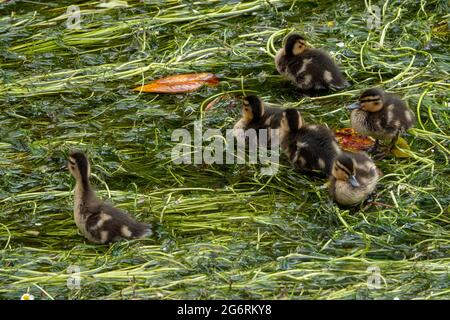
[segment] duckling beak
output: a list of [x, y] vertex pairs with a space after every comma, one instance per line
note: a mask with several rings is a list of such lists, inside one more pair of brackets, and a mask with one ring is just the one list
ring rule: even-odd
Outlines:
[[361, 104], [358, 102], [356, 102], [352, 104], [347, 106], [346, 108], [349, 110], [352, 110], [361, 108]]
[[349, 177], [349, 181], [352, 186], [356, 188], [356, 187], [360, 187], [360, 185], [355, 176], [354, 175], [350, 175]]

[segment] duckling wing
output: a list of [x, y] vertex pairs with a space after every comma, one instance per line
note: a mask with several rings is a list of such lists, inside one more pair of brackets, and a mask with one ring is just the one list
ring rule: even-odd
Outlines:
[[368, 112], [357, 110], [352, 111], [352, 127], [358, 132], [365, 135], [369, 135], [377, 139], [386, 140], [391, 139], [399, 130], [399, 122], [397, 118], [396, 120], [394, 113], [390, 110], [391, 106], [389, 106], [384, 108], [377, 112]]
[[408, 107], [405, 101], [404, 101], [397, 96], [393, 94], [387, 94], [385, 98], [385, 103], [386, 107], [382, 109], [386, 109], [387, 116], [393, 122], [393, 126], [397, 128], [402, 130], [406, 130], [410, 128], [415, 124], [416, 120], [414, 115], [412, 111]]
[[335, 90], [341, 90], [350, 86], [349, 82], [345, 79], [341, 71], [337, 65], [334, 61], [329, 55], [323, 71], [323, 80], [328, 88]]
[[140, 238], [152, 234], [150, 226], [139, 222], [130, 217], [127, 213], [107, 203], [103, 203], [97, 207], [96, 213], [90, 215], [86, 222], [86, 228], [90, 236], [95, 242], [104, 243], [112, 242], [124, 239]]
[[381, 135], [383, 139], [389, 139], [396, 135], [400, 132], [410, 128], [411, 124], [412, 116], [407, 108], [399, 105], [391, 104], [387, 104], [383, 109], [377, 112], [369, 114], [369, 121], [375, 134]]
[[321, 50], [314, 49], [309, 51], [306, 56], [304, 61], [309, 61], [305, 68], [304, 74], [310, 76], [314, 85], [315, 89], [330, 89], [339, 90], [349, 86], [349, 83], [346, 81], [337, 65], [329, 54]]
[[296, 134], [292, 133], [288, 133], [280, 142], [280, 146], [283, 153], [284, 153], [291, 163], [295, 165], [295, 163], [297, 160], [298, 156], [296, 142], [297, 144]]
[[308, 51], [300, 55], [293, 58], [288, 61], [286, 71], [285, 73], [287, 78], [296, 84], [296, 86], [303, 90], [307, 90], [314, 89], [316, 85], [315, 80], [315, 73], [316, 75], [314, 64], [317, 64], [316, 57]]
[[277, 129], [280, 127], [281, 117], [282, 119], [282, 114], [284, 110], [280, 108], [274, 108], [266, 107], [265, 110], [264, 118], [265, 120], [264, 125], [273, 129]]
[[356, 175], [358, 180], [365, 189], [369, 192], [373, 191], [378, 180], [379, 176], [379, 172], [375, 164], [371, 158], [364, 153], [355, 153], [351, 155], [353, 156], [356, 163]]
[[266, 143], [270, 143], [273, 138], [275, 133], [270, 130], [273, 129], [279, 129], [281, 120], [283, 109], [279, 108], [274, 108], [266, 107], [265, 110], [264, 115], [259, 119], [257, 121], [245, 122], [241, 119], [233, 128], [233, 134], [239, 142], [244, 143], [255, 143], [259, 141], [260, 134], [262, 134], [261, 129], [266, 129], [267, 139]]
[[299, 134], [297, 142], [298, 152], [300, 163], [303, 163], [304, 169], [315, 170], [321, 171], [327, 175], [329, 175], [331, 171], [332, 163], [339, 149], [337, 142], [333, 135], [328, 128], [318, 125], [308, 125], [299, 131]]

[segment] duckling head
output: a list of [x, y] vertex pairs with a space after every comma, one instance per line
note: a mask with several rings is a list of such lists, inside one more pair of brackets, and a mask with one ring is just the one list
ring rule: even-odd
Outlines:
[[299, 130], [303, 125], [303, 120], [301, 115], [299, 111], [298, 110], [291, 108], [287, 108], [283, 113], [282, 118], [280, 124], [280, 130], [286, 132], [294, 132]]
[[383, 108], [384, 104], [384, 96], [385, 94], [383, 90], [377, 88], [373, 88], [367, 90], [363, 92], [359, 98], [359, 101], [348, 106], [348, 110], [359, 109], [369, 112], [378, 112]]
[[72, 151], [69, 156], [68, 163], [68, 167], [69, 171], [76, 180], [77, 181], [82, 182], [83, 185], [87, 185], [89, 180], [90, 172], [90, 166], [89, 161], [87, 157], [84, 153], [77, 151]]
[[247, 121], [259, 121], [263, 115], [264, 113], [264, 107], [262, 102], [259, 97], [252, 95], [244, 97], [243, 102], [243, 118]]
[[294, 33], [287, 36], [284, 47], [285, 55], [290, 56], [297, 56], [301, 54], [306, 48], [306, 41], [304, 37], [298, 34]]
[[337, 156], [334, 162], [332, 170], [332, 176], [338, 180], [342, 181], [346, 181], [355, 188], [360, 187], [360, 184], [356, 178], [355, 162], [354, 162], [353, 158], [348, 155], [344, 153]]

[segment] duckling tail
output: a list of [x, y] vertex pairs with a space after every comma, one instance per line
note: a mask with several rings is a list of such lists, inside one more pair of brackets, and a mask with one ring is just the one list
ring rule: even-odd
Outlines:
[[344, 80], [343, 82], [337, 83], [332, 83], [331, 82], [330, 87], [335, 90], [340, 90], [350, 87], [351, 85], [348, 81]]
[[152, 227], [151, 225], [143, 224], [142, 223], [140, 230], [136, 232], [136, 238], [144, 238], [149, 237], [153, 234]]

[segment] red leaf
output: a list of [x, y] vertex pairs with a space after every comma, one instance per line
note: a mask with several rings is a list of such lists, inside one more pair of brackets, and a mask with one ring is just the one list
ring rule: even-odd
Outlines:
[[358, 134], [351, 128], [343, 128], [335, 130], [335, 135], [338, 142], [342, 149], [350, 151], [366, 151], [371, 148], [374, 144], [375, 140], [370, 137], [363, 136]]

